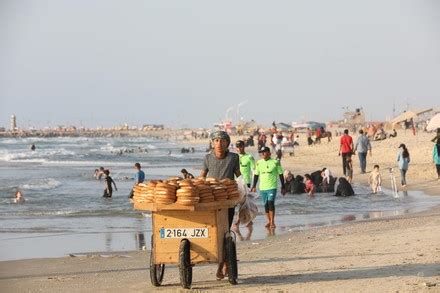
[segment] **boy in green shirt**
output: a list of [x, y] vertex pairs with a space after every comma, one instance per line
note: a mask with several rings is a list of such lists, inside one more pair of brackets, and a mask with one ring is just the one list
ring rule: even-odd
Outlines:
[[[244, 181], [248, 188], [250, 188], [251, 184], [252, 172], [254, 172], [255, 168], [255, 161], [252, 155], [246, 153], [245, 150], [245, 145], [244, 141], [240, 140], [236, 141], [236, 146], [239, 152], [240, 172], [242, 174]], [[240, 225], [240, 221], [239, 216], [237, 220], [234, 224], [238, 227]], [[248, 227], [254, 224], [252, 221], [247, 224]]]
[[279, 161], [271, 158], [271, 153], [269, 147], [262, 147], [259, 152], [263, 158], [257, 161], [255, 170], [254, 179], [252, 190], [254, 193], [256, 190], [256, 185], [260, 176], [261, 176], [259, 187], [261, 197], [262, 197], [268, 222], [265, 227], [272, 229], [276, 227], [274, 220], [275, 214], [275, 200], [277, 192], [278, 182], [278, 177], [281, 182], [281, 192], [283, 196], [286, 194], [285, 185], [283, 174], [283, 170], [281, 166]]
[[240, 170], [241, 173], [243, 177], [245, 183], [248, 187], [249, 188], [251, 187], [251, 183], [252, 173], [254, 171], [255, 167], [255, 161], [252, 155], [246, 153], [245, 150], [245, 145], [244, 141], [240, 140], [236, 142], [236, 146], [239, 152]]

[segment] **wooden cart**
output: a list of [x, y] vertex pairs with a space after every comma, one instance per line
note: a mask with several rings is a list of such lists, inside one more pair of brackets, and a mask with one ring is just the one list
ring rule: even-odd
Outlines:
[[226, 262], [228, 266], [228, 279], [231, 284], [237, 284], [238, 270], [237, 263], [235, 234], [228, 228], [228, 209], [236, 205], [236, 200], [228, 200], [208, 203], [200, 203], [194, 206], [186, 206], [178, 204], [168, 204], [144, 203], [134, 202], [135, 210], [152, 211], [152, 229], [150, 263], [150, 278], [153, 286], [160, 286], [163, 279], [166, 264], [179, 264], [181, 286], [187, 289], [191, 287], [192, 279], [192, 266], [201, 263], [221, 263]]

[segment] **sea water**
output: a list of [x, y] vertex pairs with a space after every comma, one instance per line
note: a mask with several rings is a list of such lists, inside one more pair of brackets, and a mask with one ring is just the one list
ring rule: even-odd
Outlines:
[[[196, 146], [194, 153], [181, 153], [181, 149], [190, 145], [151, 138], [108, 138], [60, 137], [56, 138], [0, 138], [0, 260], [53, 257], [90, 252], [110, 252], [148, 249], [151, 235], [151, 214], [135, 211], [127, 198], [133, 184], [134, 163], [140, 162], [146, 175], [146, 179], [163, 179], [180, 174], [182, 167], [195, 175], [199, 174], [205, 152], [205, 146]], [[328, 194], [318, 194], [313, 198], [303, 195], [278, 195], [276, 207], [277, 233], [342, 223], [349, 221], [422, 211], [440, 203], [440, 199], [415, 191], [401, 193], [397, 199], [388, 191], [372, 196], [367, 188], [354, 185], [357, 196], [346, 198], [335, 197]], [[265, 221], [264, 210], [259, 199], [255, 199], [260, 211], [254, 222], [253, 229], [242, 228], [238, 239], [252, 241], [274, 235], [264, 228]], [[109, 170], [118, 188], [111, 199], [103, 198], [104, 181], [93, 178], [94, 170], [102, 166]], [[20, 190], [27, 201], [21, 204], [12, 203], [16, 190]], [[30, 144], [35, 144], [36, 150], [30, 151]]]

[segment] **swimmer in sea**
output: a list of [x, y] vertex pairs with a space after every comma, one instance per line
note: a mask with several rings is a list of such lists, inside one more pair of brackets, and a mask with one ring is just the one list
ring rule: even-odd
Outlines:
[[113, 193], [112, 184], [113, 184], [115, 188], [116, 192], [118, 190], [114, 181], [110, 176], [110, 172], [109, 170], [105, 170], [104, 172], [105, 176], [105, 184], [106, 188], [104, 190], [103, 197], [110, 198], [112, 197], [112, 191]]
[[105, 171], [104, 167], [100, 167], [97, 173], [95, 173], [95, 178], [99, 180], [101, 180], [102, 176], [104, 175], [104, 171]]
[[184, 179], [194, 179], [194, 178], [193, 174], [189, 173], [186, 169], [182, 169], [181, 171], [182, 175], [183, 173]]
[[17, 191], [15, 195], [14, 203], [23, 203], [25, 200], [21, 192], [19, 191]]

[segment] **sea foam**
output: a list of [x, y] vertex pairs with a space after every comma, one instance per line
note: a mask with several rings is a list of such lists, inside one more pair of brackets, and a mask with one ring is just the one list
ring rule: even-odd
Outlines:
[[46, 179], [34, 179], [20, 186], [21, 189], [30, 190], [48, 190], [56, 188], [60, 186], [61, 184], [62, 183], [52, 178], [48, 178]]

